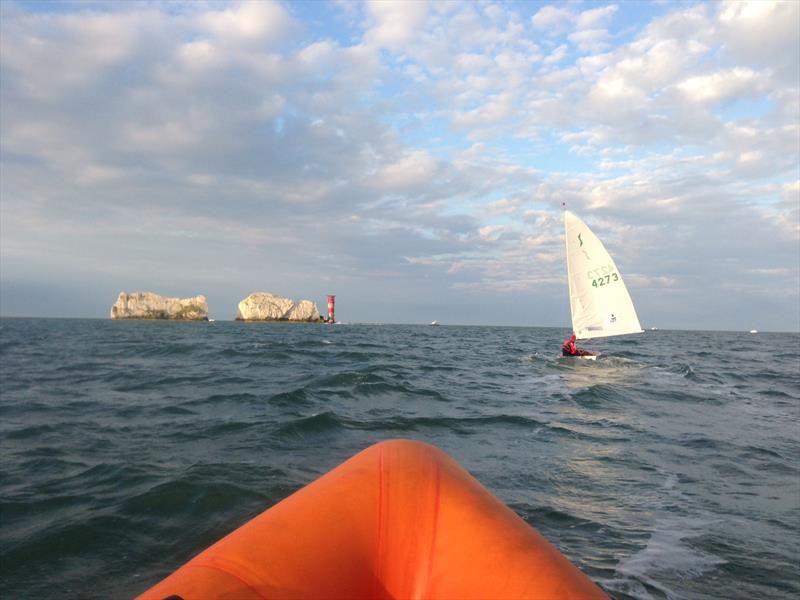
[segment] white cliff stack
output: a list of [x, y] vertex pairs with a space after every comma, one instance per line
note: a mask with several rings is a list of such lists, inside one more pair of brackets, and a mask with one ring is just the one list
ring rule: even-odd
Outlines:
[[316, 304], [308, 300], [302, 300], [296, 303], [290, 299], [277, 296], [271, 293], [264, 292], [252, 293], [238, 304], [236, 320], [247, 321], [280, 321], [303, 322], [319, 322], [321, 318]]
[[208, 306], [205, 296], [201, 295], [190, 298], [176, 298], [164, 297], [151, 292], [137, 292], [131, 293], [121, 292], [111, 309], [110, 315], [112, 319], [157, 319], [180, 320], [208, 320]]

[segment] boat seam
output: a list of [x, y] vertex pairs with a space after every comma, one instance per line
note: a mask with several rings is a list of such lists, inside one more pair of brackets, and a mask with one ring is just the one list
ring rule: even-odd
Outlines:
[[239, 581], [260, 598], [264, 600], [268, 600], [268, 597], [261, 594], [253, 585], [237, 574], [222, 567], [209, 563], [200, 563], [198, 564], [190, 564], [186, 565], [186, 568], [204, 568], [219, 571], [236, 579]]
[[[384, 472], [383, 447], [380, 446], [378, 456], [378, 477], [377, 520], [377, 536], [375, 584], [379, 591], [382, 584], [382, 555], [383, 533], [383, 507], [384, 487], [383, 470]], [[380, 597], [376, 592], [375, 597]]]
[[431, 539], [428, 555], [428, 564], [425, 583], [425, 597], [430, 596], [427, 592], [430, 585], [431, 575], [433, 567], [435, 546], [438, 532], [438, 528], [440, 501], [440, 464], [438, 460], [434, 460], [435, 473], [434, 492], [434, 508]]

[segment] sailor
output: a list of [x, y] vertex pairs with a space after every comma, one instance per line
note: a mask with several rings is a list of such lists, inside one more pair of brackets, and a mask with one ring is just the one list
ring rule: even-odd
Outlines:
[[578, 350], [575, 343], [576, 341], [576, 337], [574, 333], [573, 333], [570, 338], [565, 341], [562, 346], [562, 356], [574, 356], [578, 355]]
[[565, 341], [562, 346], [562, 356], [591, 356], [596, 354], [594, 352], [577, 347], [575, 343], [576, 341], [576, 335], [573, 333], [570, 338]]

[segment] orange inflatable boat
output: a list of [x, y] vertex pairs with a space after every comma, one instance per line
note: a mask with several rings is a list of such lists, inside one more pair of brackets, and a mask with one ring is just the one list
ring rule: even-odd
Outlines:
[[521, 598], [557, 600], [607, 598], [601, 590], [554, 547], [440, 449], [418, 442], [394, 439], [371, 446], [244, 525], [204, 551], [140, 596], [140, 599], [303, 599], [514, 599]]

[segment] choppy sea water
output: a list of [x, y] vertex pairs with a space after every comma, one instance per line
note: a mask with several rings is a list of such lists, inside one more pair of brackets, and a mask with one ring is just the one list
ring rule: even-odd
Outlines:
[[127, 598], [142, 592], [217, 539], [370, 444], [388, 438], [414, 438], [443, 448], [554, 544], [614, 598], [798, 598], [800, 591], [800, 341], [798, 334], [658, 331], [591, 344], [605, 354], [596, 363], [557, 358], [566, 329], [379, 325], [305, 325], [30, 319], [1, 319], [0, 332], [0, 596], [7, 598]]

